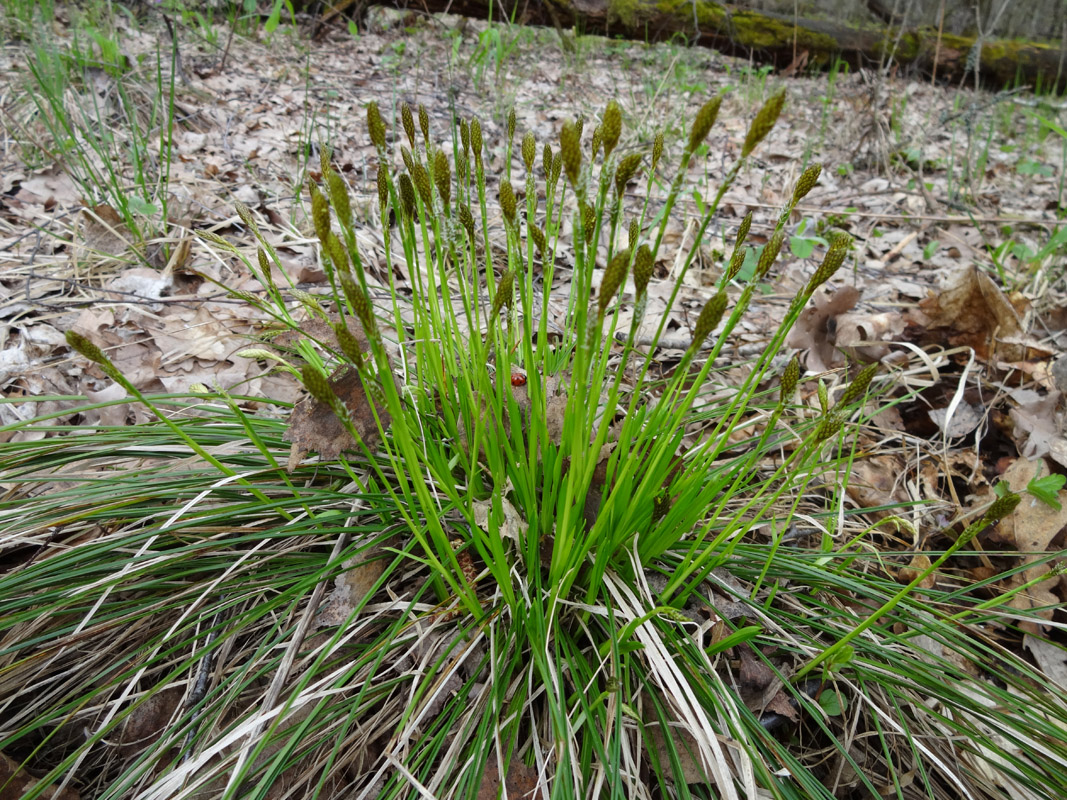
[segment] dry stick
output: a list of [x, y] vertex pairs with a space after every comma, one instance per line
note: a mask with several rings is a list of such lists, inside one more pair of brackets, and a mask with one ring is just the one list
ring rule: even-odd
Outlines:
[[945, 0], [941, 0], [939, 14], [939, 25], [932, 70], [931, 82], [931, 86], [935, 86], [937, 69], [938, 65], [940, 49], [942, 41], [945, 12]]
[[226, 62], [234, 36], [237, 18], [236, 19], [236, 13], [231, 24], [231, 29], [222, 55], [216, 69], [217, 72], [221, 72], [224, 70]]

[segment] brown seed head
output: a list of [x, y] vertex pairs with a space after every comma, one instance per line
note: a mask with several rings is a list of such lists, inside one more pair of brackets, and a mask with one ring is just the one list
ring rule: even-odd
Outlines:
[[575, 124], [566, 121], [562, 127], [560, 144], [564, 167], [568, 178], [574, 188], [577, 188], [580, 175], [582, 159], [580, 148], [580, 134]]
[[598, 300], [598, 313], [603, 316], [607, 307], [623, 283], [628, 267], [631, 253], [630, 249], [623, 249], [616, 253], [608, 264], [602, 279]]
[[509, 145], [511, 145], [513, 141], [517, 122], [515, 110], [513, 106], [509, 111], [507, 119], [507, 136]]
[[416, 147], [415, 138], [415, 127], [413, 115], [410, 106], [405, 103], [401, 107], [401, 113], [402, 125], [412, 150]]
[[521, 150], [523, 159], [527, 173], [533, 172], [532, 171], [536, 155], [536, 145], [534, 136], [531, 132], [527, 132], [522, 143]]
[[443, 150], [437, 150], [435, 154], [434, 175], [434, 181], [439, 194], [447, 207], [450, 204], [451, 194], [451, 176], [449, 162]]
[[707, 136], [715, 122], [722, 103], [722, 97], [718, 96], [708, 101], [698, 112], [694, 120], [687, 146], [687, 150], [691, 153], [697, 149]]
[[367, 114], [368, 128], [371, 140], [374, 145], [380, 152], [384, 152], [386, 145], [386, 127], [380, 113], [379, 107], [375, 101], [371, 101], [367, 106]]
[[795, 205], [813, 189], [818, 182], [822, 168], [822, 164], [815, 164], [808, 167], [798, 179], [794, 188], [791, 205]]
[[720, 292], [706, 303], [699, 316], [694, 331], [694, 337], [689, 349], [690, 353], [696, 353], [721, 320], [726, 308], [727, 298], [725, 292]]
[[664, 136], [662, 132], [656, 132], [654, 139], [651, 161], [651, 172], [654, 173], [662, 155], [664, 147]]
[[616, 170], [614, 180], [617, 195], [621, 197], [624, 193], [626, 185], [633, 176], [640, 165], [643, 156], [639, 152], [630, 154], [620, 159]]
[[610, 100], [606, 106], [601, 127], [605, 160], [609, 157], [617, 145], [621, 135], [622, 123], [621, 109], [615, 100]]
[[640, 232], [640, 226], [637, 218], [633, 218], [630, 223], [628, 233], [628, 243], [631, 250], [632, 250], [636, 247]]
[[745, 158], [752, 153], [755, 148], [769, 133], [775, 125], [784, 105], [786, 91], [782, 89], [770, 98], [766, 102], [757, 113], [747, 133], [741, 152], [741, 157]]
[[404, 147], [401, 148], [401, 153], [404, 164], [409, 173], [412, 172], [414, 161], [411, 151]]

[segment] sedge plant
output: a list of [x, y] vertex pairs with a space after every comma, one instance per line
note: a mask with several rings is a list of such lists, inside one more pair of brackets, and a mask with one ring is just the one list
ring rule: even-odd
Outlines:
[[[5, 483], [20, 487], [0, 505], [12, 540], [43, 551], [0, 579], [0, 747], [43, 775], [30, 796], [73, 783], [93, 797], [402, 797], [472, 798], [525, 784], [544, 797], [833, 798], [844, 773], [858, 791], [982, 797], [983, 768], [1039, 797], [1063, 796], [1065, 704], [1024, 660], [969, 632], [999, 612], [960, 588], [903, 587], [850, 547], [838, 553], [830, 473], [849, 470], [852, 425], [879, 378], [876, 366], [862, 369], [833, 403], [821, 382], [814, 414], [794, 405], [801, 366], [779, 359], [786, 334], [811, 296], [848, 258], [849, 240], [836, 237], [739, 385], [708, 398], [718, 359], [760, 284], [771, 280], [791, 210], [819, 181], [818, 166], [802, 172], [747, 282], [737, 281], [753, 219], [744, 219], [718, 285], [699, 311], [688, 348], [664, 371], [656, 351], [692, 257], [682, 258], [663, 317], [646, 322], [655, 269], [693, 158], [722, 110], [716, 97], [701, 107], [671, 169], [662, 135], [645, 148], [622, 149], [622, 109], [610, 102], [590, 131], [581, 119], [564, 123], [557, 142], [539, 144], [509, 117], [503, 155], [517, 167], [493, 180], [480, 120], [459, 120], [450, 145], [439, 145], [425, 109], [400, 108], [401, 129], [391, 138], [377, 105], [367, 107], [369, 135], [378, 155], [375, 214], [384, 236], [388, 279], [377, 281], [355, 235], [360, 223], [346, 183], [324, 154], [309, 206], [331, 290], [317, 297], [276, 279], [285, 272], [248, 208], [238, 211], [258, 240], [247, 267], [263, 281], [262, 293], [234, 293], [276, 321], [276, 332], [252, 351], [297, 375], [310, 396], [288, 421], [247, 411], [243, 398], [206, 390], [198, 399], [144, 397], [160, 421], [131, 433], [117, 428], [0, 446]], [[778, 92], [752, 118], [738, 156], [696, 226], [701, 238], [730, 184], [777, 121], [785, 96]], [[284, 438], [320, 410], [339, 421], [346, 448], [321, 438], [318, 450], [343, 453], [283, 462]], [[966, 552], [975, 533], [1019, 502], [1010, 494], [981, 513], [931, 569]], [[785, 540], [791, 521], [802, 516], [828, 528], [825, 545], [808, 551]], [[93, 343], [71, 334], [70, 345], [120, 385], [123, 379]], [[737, 662], [766, 676], [761, 700], [738, 674]], [[238, 257], [243, 251], [218, 236], [204, 242]], [[631, 205], [626, 187], [644, 182], [646, 199]], [[653, 205], [650, 188], [662, 177], [668, 194]], [[966, 664], [980, 664], [995, 681], [970, 676]]]

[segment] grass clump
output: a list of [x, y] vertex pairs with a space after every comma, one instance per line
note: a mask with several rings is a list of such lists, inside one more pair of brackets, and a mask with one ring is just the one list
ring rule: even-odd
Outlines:
[[[545, 784], [551, 797], [837, 797], [844, 785], [857, 796], [985, 790], [990, 763], [999, 781], [1051, 798], [1064, 789], [1063, 699], [1043, 691], [1031, 666], [972, 631], [997, 615], [966, 586], [916, 587], [1019, 499], [1011, 494], [980, 513], [937, 563], [902, 588], [843, 528], [841, 498], [825, 486], [846, 477], [854, 452], [848, 432], [878, 375], [864, 368], [833, 404], [821, 382], [817, 413], [793, 406], [801, 368], [779, 358], [786, 334], [817, 287], [843, 266], [850, 241], [838, 237], [738, 386], [711, 393], [719, 357], [761, 283], [770, 282], [791, 210], [819, 180], [817, 166], [802, 173], [747, 282], [737, 282], [753, 220], [745, 218], [716, 288], [697, 316], [690, 344], [662, 376], [655, 355], [693, 255], [685, 258], [648, 346], [641, 344], [657, 260], [692, 159], [722, 110], [718, 97], [700, 109], [671, 175], [658, 135], [646, 151], [626, 146], [618, 107], [610, 103], [590, 134], [581, 119], [564, 123], [558, 144], [518, 138], [524, 180], [486, 175], [488, 149], [479, 119], [461, 120], [449, 145], [438, 145], [424, 109], [401, 108], [404, 138], [389, 132], [376, 105], [368, 105], [368, 128], [378, 159], [375, 192], [389, 278], [379, 283], [357, 241], [355, 204], [326, 152], [311, 192], [311, 219], [330, 283], [324, 298], [278, 283], [279, 261], [247, 209], [237, 210], [257, 236], [257, 257], [245, 263], [264, 283], [261, 294], [239, 294], [279, 323], [267, 355], [298, 376], [310, 395], [284, 424], [219, 391], [188, 399], [146, 397], [160, 424], [3, 445], [4, 525], [22, 546], [46, 549], [0, 579], [0, 674], [4, 682], [0, 747], [44, 774], [38, 789], [71, 782], [93, 797], [475, 796], [496, 778], [512, 787]], [[785, 96], [779, 92], [754, 115], [737, 160], [697, 222], [701, 239], [731, 182], [775, 123]], [[72, 334], [71, 346], [122, 384], [103, 351]], [[808, 549], [789, 539], [798, 518], [824, 534]], [[630, 207], [625, 187], [643, 179], [645, 200]], [[518, 132], [511, 116], [503, 149], [509, 165]], [[660, 178], [669, 189], [659, 204], [649, 200]], [[281, 464], [288, 437], [298, 457]], [[32, 678], [40, 692], [12, 691]], [[216, 236], [211, 246], [240, 251]]]

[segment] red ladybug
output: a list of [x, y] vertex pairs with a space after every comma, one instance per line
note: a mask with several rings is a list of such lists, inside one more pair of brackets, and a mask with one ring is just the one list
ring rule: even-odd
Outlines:
[[511, 383], [513, 387], [521, 387], [527, 383], [527, 375], [520, 373], [513, 373], [511, 377]]

